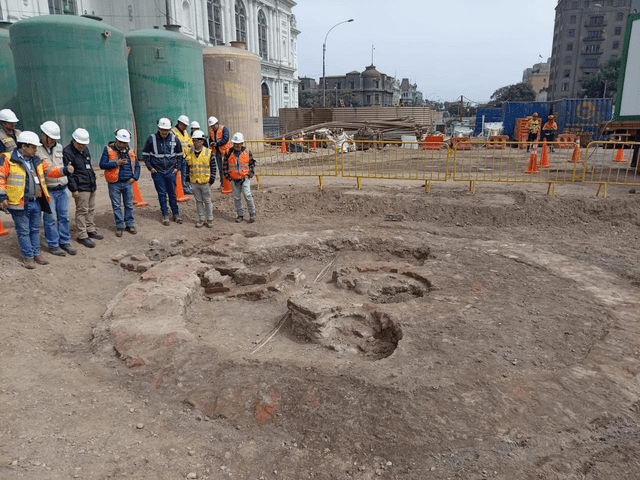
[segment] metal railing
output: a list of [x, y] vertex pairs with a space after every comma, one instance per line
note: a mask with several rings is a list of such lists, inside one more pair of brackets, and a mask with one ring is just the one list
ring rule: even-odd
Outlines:
[[638, 162], [640, 154], [640, 142], [613, 142], [595, 141], [589, 143], [586, 149], [581, 176], [582, 183], [599, 185], [597, 196], [604, 187], [603, 195], [606, 199], [608, 185], [640, 186], [640, 166]]

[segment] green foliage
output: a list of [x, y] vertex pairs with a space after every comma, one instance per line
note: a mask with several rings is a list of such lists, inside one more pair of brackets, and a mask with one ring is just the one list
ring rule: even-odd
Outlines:
[[502, 107], [503, 104], [507, 102], [522, 102], [535, 101], [536, 97], [536, 94], [528, 83], [521, 82], [519, 83], [499, 88], [490, 96], [491, 100], [487, 105], [491, 107]]
[[[314, 107], [318, 108], [323, 106], [323, 93], [321, 89], [310, 91], [299, 91], [299, 107], [303, 108]], [[340, 99], [342, 99], [346, 107], [357, 107], [361, 105], [358, 99], [352, 91], [343, 91], [338, 94], [338, 103]], [[326, 95], [326, 108], [334, 108], [336, 105], [336, 100], [335, 91], [327, 90]]]
[[583, 78], [581, 95], [590, 98], [601, 98], [605, 97], [615, 99], [615, 95], [617, 91], [617, 86], [621, 62], [620, 59], [610, 59], [608, 63], [603, 66], [596, 74], [590, 75]]

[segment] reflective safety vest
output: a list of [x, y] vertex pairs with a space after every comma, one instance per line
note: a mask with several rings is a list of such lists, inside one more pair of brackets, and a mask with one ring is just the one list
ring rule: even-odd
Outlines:
[[[0, 193], [7, 194], [9, 206], [24, 207], [24, 197], [27, 178], [27, 173], [21, 163], [13, 161], [9, 161], [9, 156], [5, 155], [4, 163], [0, 169]], [[40, 185], [39, 185], [48, 202], [52, 201], [45, 181], [45, 170], [50, 170], [50, 165], [46, 162], [40, 162], [35, 168]], [[49, 175], [56, 177], [63, 177], [62, 168], [55, 167], [50, 171]]]
[[536, 133], [536, 134], [540, 132], [541, 123], [539, 119], [533, 118], [528, 122], [527, 126], [530, 133]]
[[551, 130], [555, 131], [559, 128], [558, 127], [555, 121], [551, 120], [546, 122], [543, 128], [543, 130]]
[[228, 172], [232, 179], [237, 180], [243, 179], [249, 175], [250, 171], [249, 167], [250, 157], [248, 152], [245, 148], [238, 157], [234, 151], [229, 152], [228, 161]]
[[[0, 140], [4, 145], [6, 153], [11, 154], [13, 150], [17, 148], [17, 145], [15, 141], [12, 136], [8, 135], [4, 130], [5, 129], [0, 128]], [[15, 129], [15, 134], [16, 138], [21, 133], [20, 130]]]
[[[120, 166], [115, 167], [117, 168], [107, 169], [104, 174], [105, 180], [109, 183], [113, 183], [118, 181], [119, 176], [119, 172]], [[108, 148], [109, 158], [109, 162], [117, 162], [119, 159], [118, 155], [118, 151], [109, 146]], [[129, 151], [128, 154], [132, 164], [132, 171], [135, 172], [135, 164], [136, 160], [134, 151]]]
[[[227, 143], [222, 146], [218, 147], [219, 150], [222, 157], [224, 157], [231, 147], [232, 146], [230, 140]], [[223, 125], [219, 125], [217, 130], [216, 131], [216, 141], [221, 141], [223, 137], [224, 133], [224, 127]]]
[[186, 128], [184, 132], [185, 133], [180, 132], [180, 131], [177, 126], [172, 129], [172, 131], [181, 143], [183, 151], [185, 153], [186, 149], [193, 146], [193, 142]]
[[205, 184], [209, 182], [211, 170], [210, 166], [212, 151], [208, 148], [203, 148], [199, 155], [192, 149], [188, 149], [186, 155], [186, 161], [189, 166], [189, 176], [190, 182], [194, 183]]

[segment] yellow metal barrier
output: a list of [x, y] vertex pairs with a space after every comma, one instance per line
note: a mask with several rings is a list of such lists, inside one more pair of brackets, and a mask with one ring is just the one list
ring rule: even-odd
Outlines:
[[578, 167], [581, 161], [581, 155], [577, 143], [571, 149], [560, 149], [557, 142], [550, 143], [500, 142], [498, 146], [493, 143], [473, 141], [458, 143], [454, 149], [453, 180], [468, 182], [470, 191], [475, 194], [477, 182], [510, 183], [547, 183], [549, 187], [547, 193], [555, 196], [555, 188], [556, 184], [574, 183], [578, 178]]
[[443, 182], [447, 180], [449, 168], [450, 148], [445, 144], [436, 148], [430, 144], [418, 142], [403, 142], [356, 140], [343, 143], [341, 147], [342, 167], [342, 177], [356, 178], [357, 190], [361, 189], [363, 178], [403, 180], [419, 180], [425, 182], [425, 191], [430, 193], [431, 181], [439, 181]]
[[606, 199], [608, 185], [640, 186], [640, 175], [638, 159], [640, 146], [640, 142], [592, 142], [587, 146], [581, 178], [583, 183], [599, 185], [596, 197], [604, 187], [603, 195]]
[[339, 172], [337, 148], [335, 143], [331, 141], [301, 140], [290, 140], [273, 141], [263, 140], [247, 140], [244, 145], [251, 150], [256, 163], [255, 173], [258, 190], [260, 186], [260, 177], [267, 176], [311, 177], [316, 176], [319, 180], [320, 189], [323, 189], [323, 178], [327, 176], [337, 177]]

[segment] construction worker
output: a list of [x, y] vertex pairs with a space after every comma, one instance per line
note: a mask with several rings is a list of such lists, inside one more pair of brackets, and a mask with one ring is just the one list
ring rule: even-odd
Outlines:
[[238, 132], [232, 138], [232, 149], [227, 152], [222, 163], [222, 173], [231, 183], [234, 199], [235, 206], [237, 213], [236, 223], [243, 222], [243, 210], [241, 198], [241, 194], [244, 196], [246, 201], [251, 223], [255, 222], [256, 218], [255, 206], [250, 188], [250, 180], [254, 175], [255, 161], [250, 150], [243, 146], [244, 141], [244, 137], [242, 133]]
[[216, 164], [215, 157], [210, 149], [203, 146], [206, 139], [204, 132], [197, 130], [192, 133], [193, 147], [188, 149], [185, 154], [187, 165], [186, 181], [193, 186], [193, 190], [196, 201], [199, 219], [195, 226], [198, 228], [205, 226], [209, 228], [213, 228], [213, 209], [211, 201], [211, 197], [210, 186], [214, 183], [216, 176]]
[[143, 156], [147, 169], [151, 172], [155, 187], [157, 192], [162, 215], [162, 225], [170, 226], [169, 211], [167, 207], [167, 196], [168, 196], [173, 218], [179, 224], [183, 223], [179, 211], [176, 194], [176, 175], [178, 171], [178, 160], [184, 157], [181, 143], [171, 131], [171, 121], [167, 118], [162, 118], [157, 122], [158, 129], [156, 133], [149, 136], [143, 149]]
[[[217, 118], [211, 115], [208, 120], [209, 132], [208, 145], [211, 150], [215, 152], [216, 160], [218, 171], [222, 171], [222, 160], [231, 147], [231, 143], [229, 140], [230, 135], [226, 126], [220, 125]], [[220, 186], [222, 189], [223, 182], [223, 178], [220, 174]]]
[[[172, 131], [181, 144], [182, 150], [184, 153], [187, 148], [193, 145], [187, 129], [189, 125], [189, 119], [186, 115], [182, 115], [178, 118], [177, 122]], [[185, 194], [192, 193], [190, 187], [185, 183], [186, 169], [186, 162], [184, 158], [180, 158], [178, 164], [178, 168], [180, 172], [183, 190]]]
[[[58, 178], [47, 176], [45, 181], [51, 199], [50, 204], [51, 213], [44, 211], [43, 218], [45, 240], [51, 253], [58, 256], [73, 255], [77, 253], [70, 243], [71, 239], [70, 230], [69, 212], [70, 194], [67, 186], [68, 180], [65, 176]], [[44, 162], [48, 163], [50, 167], [44, 174], [48, 174], [49, 170], [60, 167], [64, 167], [63, 156], [63, 147], [58, 141], [60, 137], [60, 127], [54, 121], [46, 121], [40, 126], [41, 134], [40, 138], [42, 145], [37, 147], [36, 155]]]
[[200, 126], [199, 122], [195, 121], [192, 121], [190, 125], [190, 129], [191, 129], [190, 133], [192, 140], [193, 138], [193, 134], [196, 130], [200, 130]]
[[24, 264], [27, 269], [36, 269], [36, 264], [45, 265], [49, 263], [40, 253], [40, 226], [42, 210], [51, 214], [49, 202], [51, 201], [45, 179], [46, 175], [58, 178], [74, 172], [73, 166], [59, 167], [52, 167], [36, 155], [37, 147], [41, 145], [38, 135], [34, 132], [24, 131], [19, 134], [16, 139], [17, 147], [11, 154], [5, 153], [3, 160], [0, 164], [0, 208], [9, 210], [14, 222], [20, 250], [24, 258]]
[[532, 118], [528, 121], [527, 125], [528, 133], [528, 137], [527, 141], [530, 143], [527, 146], [527, 152], [529, 151], [531, 142], [537, 141], [539, 136], [541, 127], [541, 123], [537, 113], [533, 113]]
[[14, 112], [10, 109], [2, 109], [0, 112], [0, 123], [3, 127], [0, 131], [0, 153], [7, 153], [11, 154], [16, 147], [16, 142], [17, 136], [21, 133], [15, 127], [19, 120]]
[[103, 235], [98, 232], [94, 221], [97, 185], [96, 176], [91, 163], [91, 156], [87, 146], [90, 142], [89, 132], [82, 128], [78, 128], [73, 132], [71, 142], [63, 150], [63, 161], [65, 165], [73, 165], [75, 171], [69, 178], [68, 187], [75, 201], [76, 211], [75, 215], [76, 227], [78, 231], [77, 241], [88, 248], [94, 248], [96, 244], [92, 239], [104, 239]]
[[[542, 128], [543, 136], [547, 143], [554, 142], [557, 134], [558, 127], [554, 119], [554, 115], [549, 115], [547, 121]], [[551, 151], [554, 151], [553, 145], [551, 145]]]
[[[100, 160], [100, 168], [105, 170], [105, 179], [107, 183], [116, 226], [116, 237], [122, 237], [124, 229], [131, 234], [137, 233], [134, 223], [133, 206], [133, 183], [139, 179], [140, 173], [140, 166], [133, 151], [130, 150], [131, 132], [125, 129], [118, 129], [114, 132], [116, 141], [111, 142], [105, 147]], [[124, 218], [123, 216], [122, 207], [124, 207]]]

